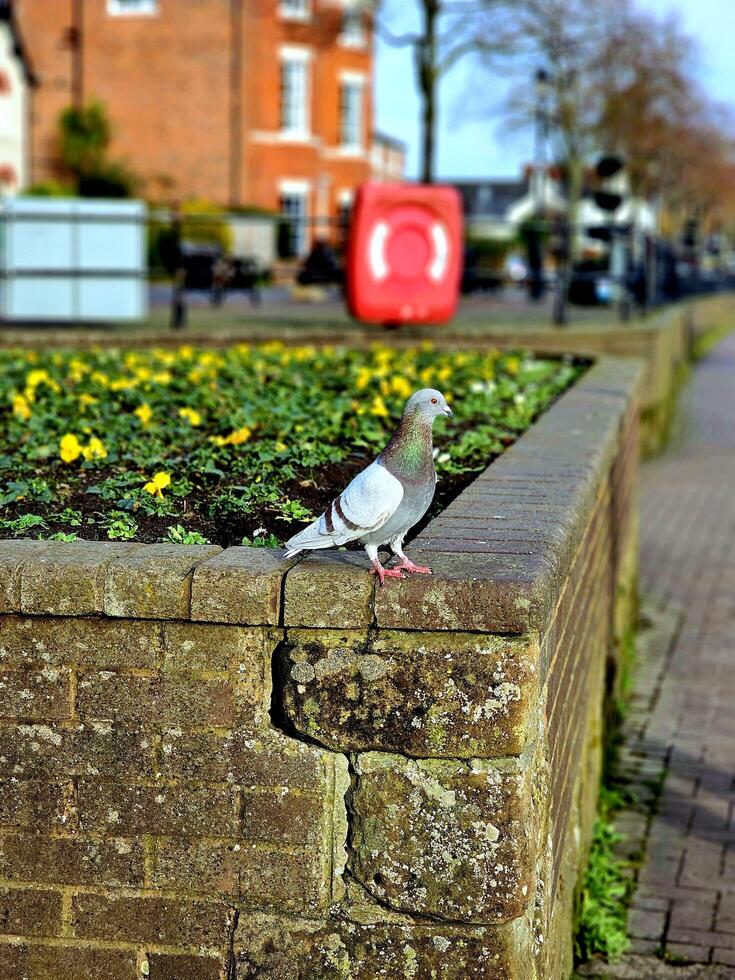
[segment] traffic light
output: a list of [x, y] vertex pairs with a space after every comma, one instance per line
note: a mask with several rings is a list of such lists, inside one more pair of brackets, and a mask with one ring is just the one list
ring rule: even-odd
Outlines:
[[624, 160], [619, 156], [611, 154], [600, 158], [596, 164], [595, 171], [599, 184], [599, 188], [594, 195], [597, 206], [602, 210], [612, 213], [618, 210], [629, 191], [628, 183]]

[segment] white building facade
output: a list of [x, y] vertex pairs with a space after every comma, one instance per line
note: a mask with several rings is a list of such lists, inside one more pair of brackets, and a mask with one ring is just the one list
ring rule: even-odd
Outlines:
[[0, 195], [14, 195], [27, 186], [29, 175], [29, 152], [30, 103], [33, 78], [9, 4], [6, 0], [0, 0]]

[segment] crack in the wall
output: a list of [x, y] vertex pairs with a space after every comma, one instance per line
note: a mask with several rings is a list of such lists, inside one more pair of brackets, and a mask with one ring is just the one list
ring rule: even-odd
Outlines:
[[225, 980], [237, 980], [237, 959], [235, 951], [235, 939], [240, 913], [238, 908], [231, 906], [228, 911], [228, 921], [224, 973]]

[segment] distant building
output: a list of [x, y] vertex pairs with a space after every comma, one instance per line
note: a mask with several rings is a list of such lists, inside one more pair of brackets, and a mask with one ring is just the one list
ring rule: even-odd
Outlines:
[[15, 0], [40, 79], [33, 124], [32, 180], [40, 181], [58, 174], [57, 125], [62, 108], [98, 99], [106, 105], [114, 130], [111, 155], [125, 159], [145, 181], [146, 196], [163, 200], [197, 197], [230, 206], [257, 206], [293, 216], [294, 247], [301, 253], [308, 247], [312, 228], [304, 219], [313, 215], [335, 219], [350, 201], [356, 186], [373, 175], [373, 43], [371, 15], [353, 0]]
[[393, 183], [403, 181], [405, 176], [406, 146], [404, 142], [379, 132], [375, 132], [372, 137], [371, 158], [371, 179], [383, 183]]
[[19, 28], [7, 0], [0, 0], [0, 194], [15, 194], [28, 182], [30, 149], [29, 134], [31, 95], [34, 79], [26, 49], [23, 44]]
[[520, 178], [451, 181], [462, 197], [466, 232], [470, 237], [500, 239], [510, 239], [515, 237], [521, 224], [540, 211], [550, 215], [564, 213], [566, 205], [559, 182], [547, 174], [540, 178], [529, 167]]

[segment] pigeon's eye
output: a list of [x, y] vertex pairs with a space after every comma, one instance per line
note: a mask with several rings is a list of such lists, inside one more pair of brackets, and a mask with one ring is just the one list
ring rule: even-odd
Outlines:
[[434, 397], [432, 397], [431, 402], [431, 404], [438, 404], [438, 399]]

